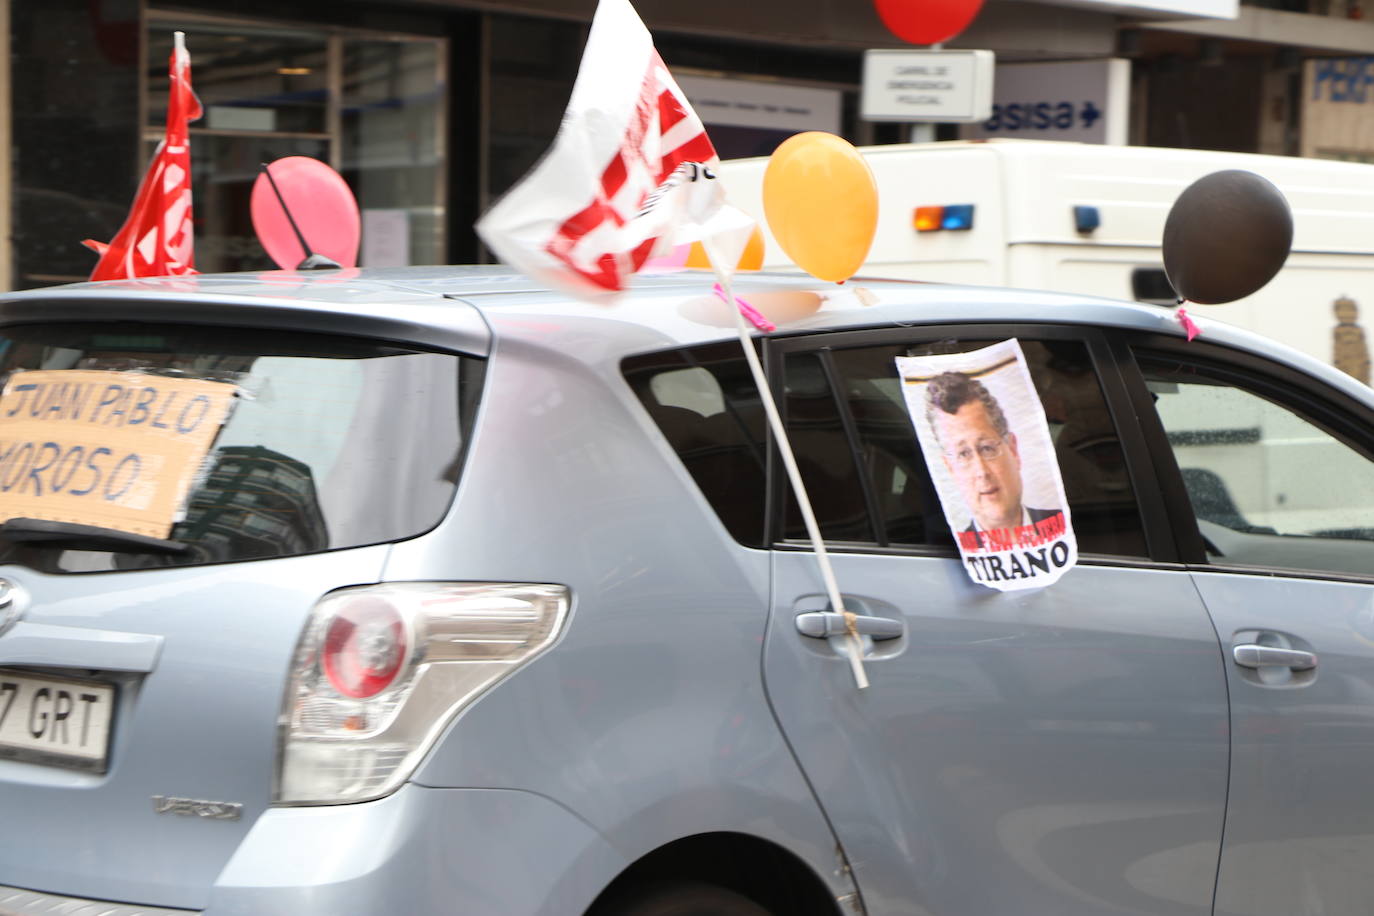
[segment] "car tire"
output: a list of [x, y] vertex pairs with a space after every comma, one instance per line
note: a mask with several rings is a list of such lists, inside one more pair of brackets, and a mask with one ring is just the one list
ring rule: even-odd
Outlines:
[[591, 916], [775, 916], [771, 912], [746, 897], [725, 888], [701, 882], [670, 882], [636, 887], [614, 895], [593, 909]]

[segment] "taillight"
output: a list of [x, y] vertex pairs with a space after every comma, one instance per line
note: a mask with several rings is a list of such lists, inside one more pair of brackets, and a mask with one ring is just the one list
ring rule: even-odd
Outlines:
[[326, 625], [320, 656], [321, 665], [331, 685], [345, 697], [366, 698], [375, 696], [394, 683], [405, 661], [409, 646], [404, 619], [396, 608], [381, 598], [361, 594], [340, 605]]
[[570, 602], [569, 590], [559, 585], [498, 583], [399, 583], [342, 589], [318, 601], [297, 649], [282, 712], [280, 765], [274, 801], [279, 804], [328, 804], [369, 800], [392, 792], [412, 772], [456, 713], [499, 679], [552, 644], [563, 624]]

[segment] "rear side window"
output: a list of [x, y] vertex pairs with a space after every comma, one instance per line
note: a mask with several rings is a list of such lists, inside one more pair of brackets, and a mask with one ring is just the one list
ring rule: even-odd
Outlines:
[[757, 390], [738, 342], [638, 356], [625, 360], [622, 367], [626, 379], [732, 536], [747, 546], [763, 547], [766, 498], [765, 416]]
[[74, 538], [43, 541], [0, 533], [0, 560], [48, 572], [80, 572], [194, 565], [288, 556], [392, 541], [420, 534], [437, 524], [453, 498], [465, 435], [481, 386], [482, 360], [336, 336], [239, 329], [113, 323], [16, 326], [0, 330], [0, 384], [15, 370], [120, 370], [233, 383], [240, 392], [168, 539], [175, 550], [122, 549]]

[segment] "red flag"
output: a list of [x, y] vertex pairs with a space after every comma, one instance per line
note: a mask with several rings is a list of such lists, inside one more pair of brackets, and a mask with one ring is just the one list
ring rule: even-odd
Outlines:
[[194, 274], [189, 136], [188, 123], [201, 117], [202, 108], [192, 90], [190, 61], [182, 32], [176, 32], [174, 49], [169, 62], [170, 89], [165, 136], [158, 148], [139, 188], [128, 219], [112, 241], [107, 244], [88, 239], [82, 242], [102, 256], [91, 275], [91, 280], [101, 280]]

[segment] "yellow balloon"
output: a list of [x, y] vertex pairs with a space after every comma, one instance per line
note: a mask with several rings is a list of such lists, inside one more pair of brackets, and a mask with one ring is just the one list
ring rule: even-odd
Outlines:
[[840, 137], [825, 132], [813, 131], [794, 135], [780, 145], [771, 156], [763, 177], [763, 204], [768, 225], [783, 250], [801, 268], [821, 280], [842, 282], [852, 276], [866, 259], [876, 231], [878, 206], [876, 182], [866, 162], [853, 146]]
[[[761, 230], [755, 226], [736, 266], [736, 270], [760, 270], [763, 264], [765, 243]], [[693, 268], [703, 268], [708, 269], [712, 267], [710, 260], [700, 242], [692, 242], [684, 267]]]

